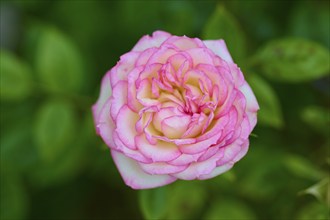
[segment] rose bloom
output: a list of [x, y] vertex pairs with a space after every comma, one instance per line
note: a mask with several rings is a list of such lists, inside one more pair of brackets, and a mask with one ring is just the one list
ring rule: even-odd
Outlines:
[[258, 104], [252, 90], [245, 80], [243, 74], [234, 62], [223, 40], [204, 40], [182, 36], [175, 36], [162, 31], [156, 31], [150, 36], [143, 36], [131, 51], [121, 56], [116, 66], [106, 73], [102, 80], [100, 96], [92, 108], [97, 132], [109, 147], [115, 163], [125, 183], [134, 189], [154, 188], [171, 183], [178, 179], [188, 180], [199, 179], [209, 179], [227, 171], [247, 153], [249, 144], [248, 138], [257, 121]]

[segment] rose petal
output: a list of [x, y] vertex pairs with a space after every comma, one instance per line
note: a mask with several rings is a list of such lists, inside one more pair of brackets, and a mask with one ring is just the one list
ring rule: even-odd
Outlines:
[[169, 117], [177, 115], [178, 116], [182, 115], [182, 113], [178, 111], [178, 108], [176, 107], [163, 107], [157, 112], [155, 112], [153, 120], [153, 124], [158, 131], [162, 131], [161, 124], [164, 119]]
[[151, 175], [144, 172], [140, 167], [137, 162], [125, 156], [125, 155], [114, 150], [110, 150], [115, 163], [125, 183], [129, 186], [134, 189], [145, 189], [158, 187], [169, 184], [175, 181], [176, 179], [177, 178], [167, 175]]
[[207, 121], [208, 117], [202, 112], [201, 114], [195, 114], [191, 117], [191, 121], [186, 132], [184, 133], [182, 137], [185, 138], [189, 138], [194, 137], [201, 133], [204, 126]]
[[138, 133], [142, 133], [150, 123], [151, 122], [153, 117], [153, 113], [149, 112], [147, 112], [143, 113], [140, 117], [140, 118], [137, 122], [135, 126], [136, 130]]
[[173, 55], [178, 53], [177, 52], [175, 49], [164, 46], [162, 46], [162, 47], [158, 49], [158, 51], [153, 54], [149, 59], [146, 65], [150, 65], [155, 63], [159, 63], [163, 64], [167, 63], [168, 59]]
[[238, 161], [244, 157], [248, 151], [249, 147], [249, 141], [248, 139], [241, 145], [241, 149], [240, 151], [232, 160], [233, 162], [237, 162]]
[[228, 62], [232, 63], [233, 61], [233, 60], [227, 48], [225, 41], [221, 39], [222, 40], [204, 40], [203, 42], [206, 46], [207, 47], [211, 50], [222, 59]]
[[217, 104], [222, 104], [226, 98], [227, 97], [228, 90], [232, 87], [233, 89], [233, 83], [231, 83], [228, 79], [223, 76], [223, 72], [228, 70], [222, 69], [224, 70], [222, 70], [211, 65], [199, 64], [196, 68], [204, 73], [210, 81], [212, 81], [214, 86], [217, 86], [218, 90], [218, 100]]
[[173, 160], [166, 162], [169, 164], [177, 166], [187, 165], [193, 162], [197, 162], [199, 157], [204, 153], [202, 152], [203, 153], [194, 154], [190, 155], [192, 154], [183, 154], [181, 155], [177, 158]]
[[135, 129], [135, 125], [139, 118], [137, 114], [130, 109], [127, 105], [124, 105], [120, 110], [116, 119], [116, 126], [117, 126], [116, 130], [115, 130], [119, 137], [125, 145], [131, 149], [135, 150], [136, 149], [135, 140], [135, 136], [137, 135], [137, 131]]
[[144, 171], [149, 174], [154, 175], [168, 174], [172, 174], [176, 173], [181, 172], [187, 168], [188, 166], [189, 165], [176, 166], [178, 165], [173, 165], [163, 162], [156, 162], [152, 163], [148, 163], [150, 164], [143, 163], [139, 163], [139, 164]]
[[141, 103], [140, 104], [136, 98], [136, 88], [135, 84], [137, 79], [138, 79], [140, 73], [142, 72], [143, 68], [142, 66], [134, 68], [129, 74], [128, 77], [128, 86], [127, 103], [128, 105], [133, 111], [138, 112], [142, 107], [143, 109], [143, 105]]
[[159, 47], [164, 41], [170, 37], [171, 37], [171, 34], [168, 33], [163, 31], [156, 31], [154, 32], [153, 32], [152, 36], [147, 35], [143, 36], [133, 48], [132, 51], [143, 51], [149, 48], [155, 47]]
[[180, 156], [182, 154], [181, 153], [175, 144], [169, 143], [162, 141], [158, 141], [157, 144], [153, 145], [149, 143], [144, 135], [138, 135], [140, 136], [136, 136], [135, 141], [138, 148], [144, 156], [151, 159], [154, 162], [163, 162], [172, 160]]
[[204, 134], [201, 136], [197, 138], [197, 142], [193, 144], [181, 145], [179, 145], [179, 148], [182, 153], [190, 154], [194, 154], [199, 153], [204, 151], [212, 145], [217, 143], [217, 141], [221, 138], [222, 132], [223, 129], [228, 122], [228, 116], [224, 116], [216, 121], [212, 129], [208, 131]]
[[144, 106], [155, 106], [160, 105], [160, 104], [159, 100], [154, 98], [152, 94], [152, 91], [151, 84], [148, 79], [145, 79], [141, 81], [138, 88], [137, 89], [137, 100]]
[[116, 148], [112, 148], [122, 153], [128, 157], [137, 161], [145, 163], [149, 163], [153, 162], [151, 160], [147, 158], [143, 155], [137, 150], [133, 150], [129, 148], [121, 141], [116, 132], [113, 132], [113, 140], [115, 144]]
[[212, 178], [226, 172], [232, 168], [234, 164], [235, 163], [229, 163], [225, 164], [221, 166], [216, 167], [212, 172], [208, 174], [200, 175], [198, 179], [203, 180]]
[[128, 52], [120, 57], [120, 61], [117, 63], [115, 67], [110, 70], [110, 76], [111, 86], [113, 86], [119, 82], [117, 81], [126, 80], [127, 80], [127, 77], [130, 71], [132, 71], [135, 66], [135, 63], [140, 54], [139, 52]]
[[142, 52], [141, 53], [137, 59], [135, 64], [136, 68], [138, 66], [143, 66], [147, 63], [150, 58], [158, 49], [156, 48], [150, 48], [148, 49], [147, 49]]
[[179, 50], [183, 50], [183, 51], [194, 48], [203, 47], [204, 47], [204, 45], [202, 41], [197, 38], [190, 38], [185, 36], [179, 37], [181, 36], [173, 36], [169, 38], [162, 44], [165, 45], [172, 45]]
[[168, 117], [162, 121], [161, 125], [161, 129], [163, 133], [166, 137], [174, 139], [176, 138], [180, 138], [185, 132], [186, 131], [189, 124], [190, 120], [191, 117], [188, 115], [183, 115], [181, 116], [174, 116]]
[[98, 121], [96, 123], [96, 127], [100, 135], [105, 143], [110, 147], [116, 149], [116, 146], [113, 140], [112, 135], [113, 137], [113, 132], [115, 128], [115, 126], [110, 116], [110, 112], [111, 100], [108, 100], [103, 107], [100, 112]]
[[205, 64], [214, 65], [213, 58], [214, 55], [213, 54], [208, 48], [193, 48], [185, 51], [189, 54], [193, 61], [193, 66], [196, 66], [201, 63]]
[[241, 86], [242, 86], [245, 81], [243, 74], [240, 69], [237, 65], [233, 63], [229, 63], [228, 65], [230, 69], [231, 74], [233, 77], [235, 85], [237, 88]]
[[252, 90], [249, 85], [245, 82], [239, 89], [244, 95], [246, 99], [246, 110], [248, 118], [249, 118], [250, 125], [253, 129], [255, 127], [257, 120], [257, 116], [256, 112], [259, 110], [259, 106], [255, 96]]
[[202, 152], [200, 157], [198, 158], [198, 162], [204, 161], [207, 160], [214, 155], [219, 151], [219, 146], [217, 145], [215, 146], [209, 147], [206, 151]]
[[192, 59], [189, 55], [189, 54], [182, 52], [178, 53], [177, 53], [172, 56], [168, 58], [168, 61], [176, 72], [176, 77], [179, 81], [183, 77], [185, 72], [192, 68]]
[[[99, 117], [101, 110], [111, 95], [112, 91], [110, 81], [110, 73], [108, 72], [103, 78], [101, 83], [100, 94], [100, 95], [97, 101], [92, 107], [93, 117], [95, 122], [97, 122], [99, 121]], [[98, 130], [97, 128], [97, 132], [99, 132]]]
[[217, 166], [221, 166], [230, 162], [231, 160], [233, 163], [233, 159], [238, 155], [242, 148], [240, 139], [238, 140], [233, 143], [227, 146], [222, 147], [224, 151], [224, 156], [218, 161], [217, 162]]
[[216, 165], [216, 161], [223, 156], [223, 152], [222, 151], [218, 151], [217, 153], [207, 160], [199, 162], [194, 162], [190, 164], [188, 168], [183, 171], [178, 173], [172, 174], [171, 175], [179, 179], [188, 180], [199, 179], [201, 175], [204, 175], [209, 174], [215, 169]]
[[113, 91], [111, 99], [111, 106], [110, 111], [112, 119], [115, 120], [117, 116], [119, 111], [123, 105], [127, 104], [127, 89], [128, 89], [126, 81], [120, 81], [113, 87]]

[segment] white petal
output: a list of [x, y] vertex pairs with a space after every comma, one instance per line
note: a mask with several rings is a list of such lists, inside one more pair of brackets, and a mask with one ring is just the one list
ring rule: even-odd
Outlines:
[[114, 150], [110, 150], [115, 163], [125, 183], [129, 186], [134, 189], [145, 189], [158, 187], [169, 184], [175, 181], [177, 179], [173, 177], [168, 175], [151, 175], [146, 173], [142, 170], [137, 162]]
[[207, 40], [203, 41], [204, 44], [217, 55], [221, 58], [227, 62], [233, 62], [233, 60], [227, 48], [225, 41], [221, 39], [222, 40]]

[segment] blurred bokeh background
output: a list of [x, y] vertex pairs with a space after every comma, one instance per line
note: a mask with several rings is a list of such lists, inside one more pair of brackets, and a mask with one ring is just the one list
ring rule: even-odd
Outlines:
[[[207, 1], [90, 1], [86, 0], [58, 1], [0, 1], [1, 46], [1, 107], [1, 149], [1, 185], [0, 220], [39, 219], [47, 220], [88, 219], [207, 219], [246, 220], [258, 219], [276, 220], [287, 219], [308, 220], [329, 219], [330, 114], [329, 59], [330, 35], [329, 1], [263, 1], [259, 0]], [[230, 172], [207, 181], [179, 181], [171, 185], [154, 190], [134, 191], [124, 184], [113, 162], [108, 149], [95, 133], [90, 108], [98, 97], [100, 81], [104, 73], [115, 65], [121, 55], [129, 51], [142, 35], [151, 34], [154, 30], [164, 30], [173, 34], [206, 39], [224, 38], [236, 62], [241, 68], [260, 102], [259, 122], [252, 135], [249, 153]]]

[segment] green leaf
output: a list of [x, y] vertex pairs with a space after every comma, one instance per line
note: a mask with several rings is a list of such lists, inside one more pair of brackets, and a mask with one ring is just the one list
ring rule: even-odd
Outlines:
[[95, 163], [95, 159], [91, 159], [92, 155], [88, 154], [88, 150], [96, 143], [91, 143], [91, 136], [96, 134], [89, 131], [94, 128], [93, 127], [90, 114], [88, 111], [87, 117], [81, 119], [82, 123], [80, 121], [79, 124], [74, 126], [75, 127], [74, 131], [70, 131], [70, 135], [72, 136], [65, 146], [65, 147], [62, 151], [58, 153], [57, 157], [52, 160], [45, 163], [42, 159], [36, 163], [32, 173], [29, 175], [31, 183], [35, 186], [42, 188], [53, 186], [71, 181], [80, 174], [83, 169], [88, 162]]
[[43, 161], [39, 161], [39, 163], [36, 163], [31, 173], [29, 173], [29, 178], [33, 185], [39, 188], [42, 188], [54, 186], [65, 183], [71, 181], [81, 173], [82, 169], [86, 163], [85, 162], [85, 155], [86, 149], [82, 147], [81, 143], [77, 139], [77, 144], [73, 143], [69, 146], [55, 159], [45, 164]]
[[22, 184], [21, 180], [17, 174], [11, 171], [5, 170], [3, 166], [1, 166], [0, 181], [1, 182], [0, 187], [1, 191], [0, 204], [0, 219], [6, 220], [9, 219], [13, 219], [17, 220], [21, 219], [25, 219], [27, 213], [28, 199], [24, 188]]
[[306, 123], [316, 130], [328, 136], [330, 121], [330, 113], [328, 109], [318, 106], [309, 106], [304, 109], [303, 110], [301, 116], [304, 122]]
[[[37, 52], [38, 45], [42, 37], [45, 32], [45, 28], [47, 28], [47, 26], [46, 26], [40, 22], [33, 21], [27, 23], [24, 32], [24, 38], [22, 39], [22, 43], [24, 59], [29, 63], [31, 64], [31, 69], [36, 69], [36, 64]], [[35, 75], [38, 73], [32, 73]]]
[[36, 69], [41, 81], [48, 90], [53, 91], [53, 90], [58, 91], [78, 91], [82, 86], [83, 81], [84, 77], [81, 57], [74, 44], [64, 35], [55, 29], [49, 28], [45, 28], [44, 33], [40, 36], [40, 40], [37, 47], [36, 58]]
[[275, 81], [289, 82], [296, 83], [310, 80], [314, 80], [326, 75], [329, 74], [330, 67], [329, 58], [329, 50], [314, 42], [297, 38], [286, 38], [273, 41], [265, 45], [257, 54], [253, 59], [253, 63], [259, 66], [262, 74]]
[[218, 5], [215, 10], [215, 11], [211, 16], [207, 22], [203, 30], [202, 35], [204, 40], [209, 39], [224, 39], [229, 50], [234, 60], [239, 63], [245, 55], [246, 49], [246, 44], [243, 31], [241, 29], [237, 21], [234, 16], [227, 11], [226, 8], [221, 5]]
[[257, 218], [253, 211], [245, 204], [237, 200], [224, 198], [211, 203], [213, 204], [211, 206], [207, 211], [203, 219], [208, 220], [230, 220], [228, 219], [237, 220], [252, 220], [257, 219]]
[[169, 1], [165, 2], [157, 2], [162, 4], [160, 12], [160, 13], [167, 14], [171, 14], [171, 16], [169, 16], [165, 19], [164, 20], [164, 29], [175, 35], [188, 35], [188, 36], [193, 33], [194, 23], [200, 19], [200, 16], [196, 16], [198, 13], [196, 7], [195, 9], [191, 3], [192, 2], [184, 1]]
[[260, 136], [257, 141], [251, 144], [248, 155], [240, 163], [235, 170], [239, 178], [236, 182], [240, 185], [234, 189], [253, 200], [258, 201], [271, 201], [275, 199], [277, 195], [275, 192], [282, 191], [288, 188], [287, 182], [282, 180], [289, 178], [285, 171], [283, 172], [284, 168], [282, 162], [283, 158], [282, 157], [283, 153], [277, 142], [276, 135], [274, 138], [274, 131], [268, 135], [266, 133], [260, 132]]
[[[31, 120], [26, 118], [15, 121], [13, 127], [5, 126], [1, 126], [1, 129], [6, 129], [6, 132], [1, 132], [0, 145], [0, 152], [1, 162], [5, 163], [13, 169], [24, 172], [28, 171], [31, 167], [38, 157], [36, 148], [31, 137], [33, 135], [31, 127]], [[22, 107], [26, 110], [23, 105], [19, 107]]]
[[314, 40], [322, 43], [329, 48], [330, 46], [330, 31], [329, 33], [330, 19], [329, 2], [323, 1], [325, 2], [305, 1], [300, 1], [293, 9], [288, 21], [288, 30], [290, 35], [298, 36]]
[[76, 126], [76, 120], [75, 113], [73, 108], [70, 104], [60, 100], [51, 100], [46, 103], [42, 106], [36, 116], [35, 129], [35, 139], [41, 158], [46, 162], [52, 161], [57, 158], [74, 137], [74, 133]]
[[313, 164], [311, 162], [300, 156], [294, 155], [289, 155], [285, 156], [283, 161], [286, 168], [293, 174], [299, 177], [300, 177], [312, 180], [320, 180], [325, 174]]
[[327, 177], [322, 180], [314, 185], [300, 192], [300, 194], [308, 194], [312, 195], [325, 204], [330, 208], [330, 186], [329, 177]]
[[281, 110], [281, 106], [278, 98], [275, 92], [272, 87], [268, 83], [268, 82], [263, 79], [256, 74], [252, 74], [247, 76], [247, 80], [253, 91], [258, 101], [260, 108], [258, 115], [258, 122], [261, 124], [277, 128], [281, 128], [283, 125], [283, 118]]
[[179, 219], [181, 220], [194, 218], [199, 215], [206, 201], [207, 195], [205, 188], [203, 188], [199, 181], [192, 181], [188, 182], [184, 181], [180, 181], [173, 184], [171, 186], [169, 205], [170, 207], [166, 216], [168, 220], [169, 219]]
[[31, 94], [32, 90], [31, 77], [31, 73], [29, 67], [9, 52], [5, 51], [1, 51], [0, 58], [1, 56], [0, 69], [0, 95], [1, 99], [6, 100], [16, 100], [18, 101], [28, 97]]
[[329, 218], [329, 211], [327, 207], [317, 202], [313, 202], [303, 207], [297, 214], [295, 219], [300, 220], [328, 220]]
[[170, 196], [169, 194], [168, 187], [162, 187], [158, 188], [140, 191], [139, 196], [139, 202], [143, 215], [147, 220], [152, 219], [163, 219], [163, 218], [166, 213], [169, 204], [169, 200]]

